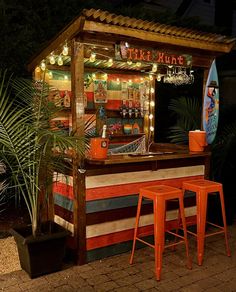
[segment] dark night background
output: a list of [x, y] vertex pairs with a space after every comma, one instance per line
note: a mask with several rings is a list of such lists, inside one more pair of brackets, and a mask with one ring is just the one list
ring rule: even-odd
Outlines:
[[[47, 42], [72, 20], [79, 15], [80, 11], [85, 8], [90, 8], [106, 10], [115, 13], [143, 19], [154, 20], [159, 22], [195, 28], [205, 31], [230, 34], [232, 22], [230, 15], [232, 12], [232, 8], [236, 1], [227, 1], [228, 5], [222, 5], [222, 0], [216, 0], [216, 11], [215, 16], [216, 22], [216, 26], [210, 26], [202, 25], [198, 16], [187, 18], [182, 17], [186, 8], [192, 1], [187, 0], [183, 0], [176, 12], [172, 14], [168, 8], [163, 9], [166, 1], [138, 0], [99, 0], [101, 1], [89, 0], [85, 1], [81, 0], [26, 0], [22, 1], [16, 0], [0, 0], [0, 40], [0, 63], [2, 69], [7, 68], [14, 72], [17, 75], [27, 75], [26, 66], [32, 56], [39, 51], [42, 47], [46, 46]], [[145, 8], [151, 4], [157, 8], [152, 10]], [[216, 16], [220, 11], [221, 17]], [[160, 10], [157, 9], [160, 5]]]

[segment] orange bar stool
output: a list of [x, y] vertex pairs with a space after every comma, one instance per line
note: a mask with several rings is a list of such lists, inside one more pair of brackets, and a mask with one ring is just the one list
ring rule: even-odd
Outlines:
[[[206, 237], [222, 233], [224, 233], [225, 238], [226, 250], [227, 255], [230, 256], [230, 251], [228, 242], [227, 229], [225, 210], [224, 198], [222, 184], [207, 180], [201, 179], [199, 180], [195, 180], [183, 182], [183, 195], [186, 190], [188, 190], [196, 193], [197, 218], [197, 232], [195, 233], [188, 231], [191, 234], [197, 237], [197, 249], [198, 265], [202, 265], [204, 252], [204, 245]], [[208, 194], [218, 192], [220, 197], [221, 206], [223, 222], [223, 227], [206, 221], [207, 211], [207, 206]], [[218, 228], [218, 231], [214, 232], [206, 233], [206, 224], [209, 224], [213, 226]]]
[[[145, 187], [140, 189], [137, 211], [134, 233], [133, 246], [130, 261], [132, 265], [134, 256], [136, 241], [137, 240], [155, 249], [155, 268], [156, 276], [157, 280], [160, 280], [162, 264], [162, 254], [165, 247], [171, 247], [176, 245], [180, 243], [185, 243], [186, 249], [187, 265], [190, 270], [192, 268], [192, 264], [191, 260], [189, 256], [189, 251], [187, 237], [186, 221], [185, 220], [183, 198], [183, 194], [181, 190], [170, 186], [164, 185], [159, 185], [155, 186]], [[165, 230], [166, 212], [166, 202], [169, 200], [176, 200], [176, 198], [179, 202], [179, 208], [184, 232], [184, 236], [168, 231], [166, 231], [175, 236], [180, 238], [180, 240], [169, 245], [165, 245], [165, 236], [166, 228]], [[142, 235], [138, 233], [140, 214], [142, 204], [142, 200], [145, 198], [153, 200], [154, 220], [154, 245], [147, 242], [140, 238]]]

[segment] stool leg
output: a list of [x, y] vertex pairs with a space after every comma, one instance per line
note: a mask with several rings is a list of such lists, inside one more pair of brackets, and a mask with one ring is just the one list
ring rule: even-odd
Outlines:
[[165, 207], [165, 203], [163, 200], [159, 200], [155, 199], [153, 205], [154, 203], [154, 230], [155, 260], [155, 268], [156, 276], [157, 280], [160, 280], [161, 276], [162, 262], [162, 254], [164, 249], [165, 233]]
[[179, 208], [182, 221], [183, 230], [184, 234], [184, 238], [186, 249], [187, 265], [188, 268], [191, 269], [192, 269], [192, 261], [189, 254], [189, 248], [187, 236], [187, 231], [185, 215], [184, 208], [183, 200], [181, 199], [179, 199]]
[[204, 252], [205, 235], [206, 221], [207, 204], [207, 200], [208, 194], [204, 191], [200, 191], [196, 193], [197, 207], [197, 249], [198, 261], [198, 265], [202, 265]]
[[138, 230], [140, 214], [142, 202], [142, 195], [139, 195], [137, 210], [135, 225], [134, 234], [133, 242], [132, 251], [130, 259], [130, 264], [134, 263], [133, 262], [133, 259], [135, 250], [137, 234]]
[[221, 204], [222, 214], [223, 224], [224, 228], [225, 240], [226, 250], [227, 256], [231, 256], [231, 254], [228, 241], [227, 227], [226, 218], [225, 209], [224, 198], [222, 186], [221, 185], [220, 192], [219, 190]]

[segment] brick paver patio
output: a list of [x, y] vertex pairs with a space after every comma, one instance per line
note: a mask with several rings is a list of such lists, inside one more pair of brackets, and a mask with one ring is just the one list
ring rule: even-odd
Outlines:
[[196, 243], [194, 238], [190, 237], [190, 249], [193, 260], [193, 270], [188, 270], [185, 265], [185, 253], [184, 246], [179, 246], [176, 251], [166, 249], [164, 253], [163, 260], [162, 280], [157, 282], [154, 273], [154, 254], [152, 249], [148, 247], [136, 251], [133, 266], [129, 265], [130, 252], [108, 258], [81, 266], [75, 266], [65, 267], [62, 271], [34, 279], [30, 279], [28, 275], [22, 270], [14, 272], [8, 274], [0, 275], [0, 291], [10, 291], [14, 292], [23, 291], [56, 291], [60, 292], [73, 291], [81, 291], [85, 292], [94, 291], [115, 291], [119, 292], [138, 291], [160, 291], [164, 292], [169, 291], [195, 292], [204, 291], [214, 292], [221, 291], [236, 291], [236, 224], [229, 227], [231, 253], [232, 257], [227, 257], [225, 252], [224, 239], [222, 235], [218, 235], [207, 239], [203, 266], [199, 267], [196, 261]]

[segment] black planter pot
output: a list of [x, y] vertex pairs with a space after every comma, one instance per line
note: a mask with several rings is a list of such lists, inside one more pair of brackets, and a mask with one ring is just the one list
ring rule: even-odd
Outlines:
[[54, 222], [45, 222], [42, 226], [42, 232], [40, 236], [32, 237], [31, 226], [16, 228], [11, 229], [11, 234], [13, 235], [17, 245], [20, 262], [22, 269], [26, 271], [32, 279], [33, 278], [46, 274], [47, 274], [61, 270], [65, 253], [66, 239], [70, 232]]

